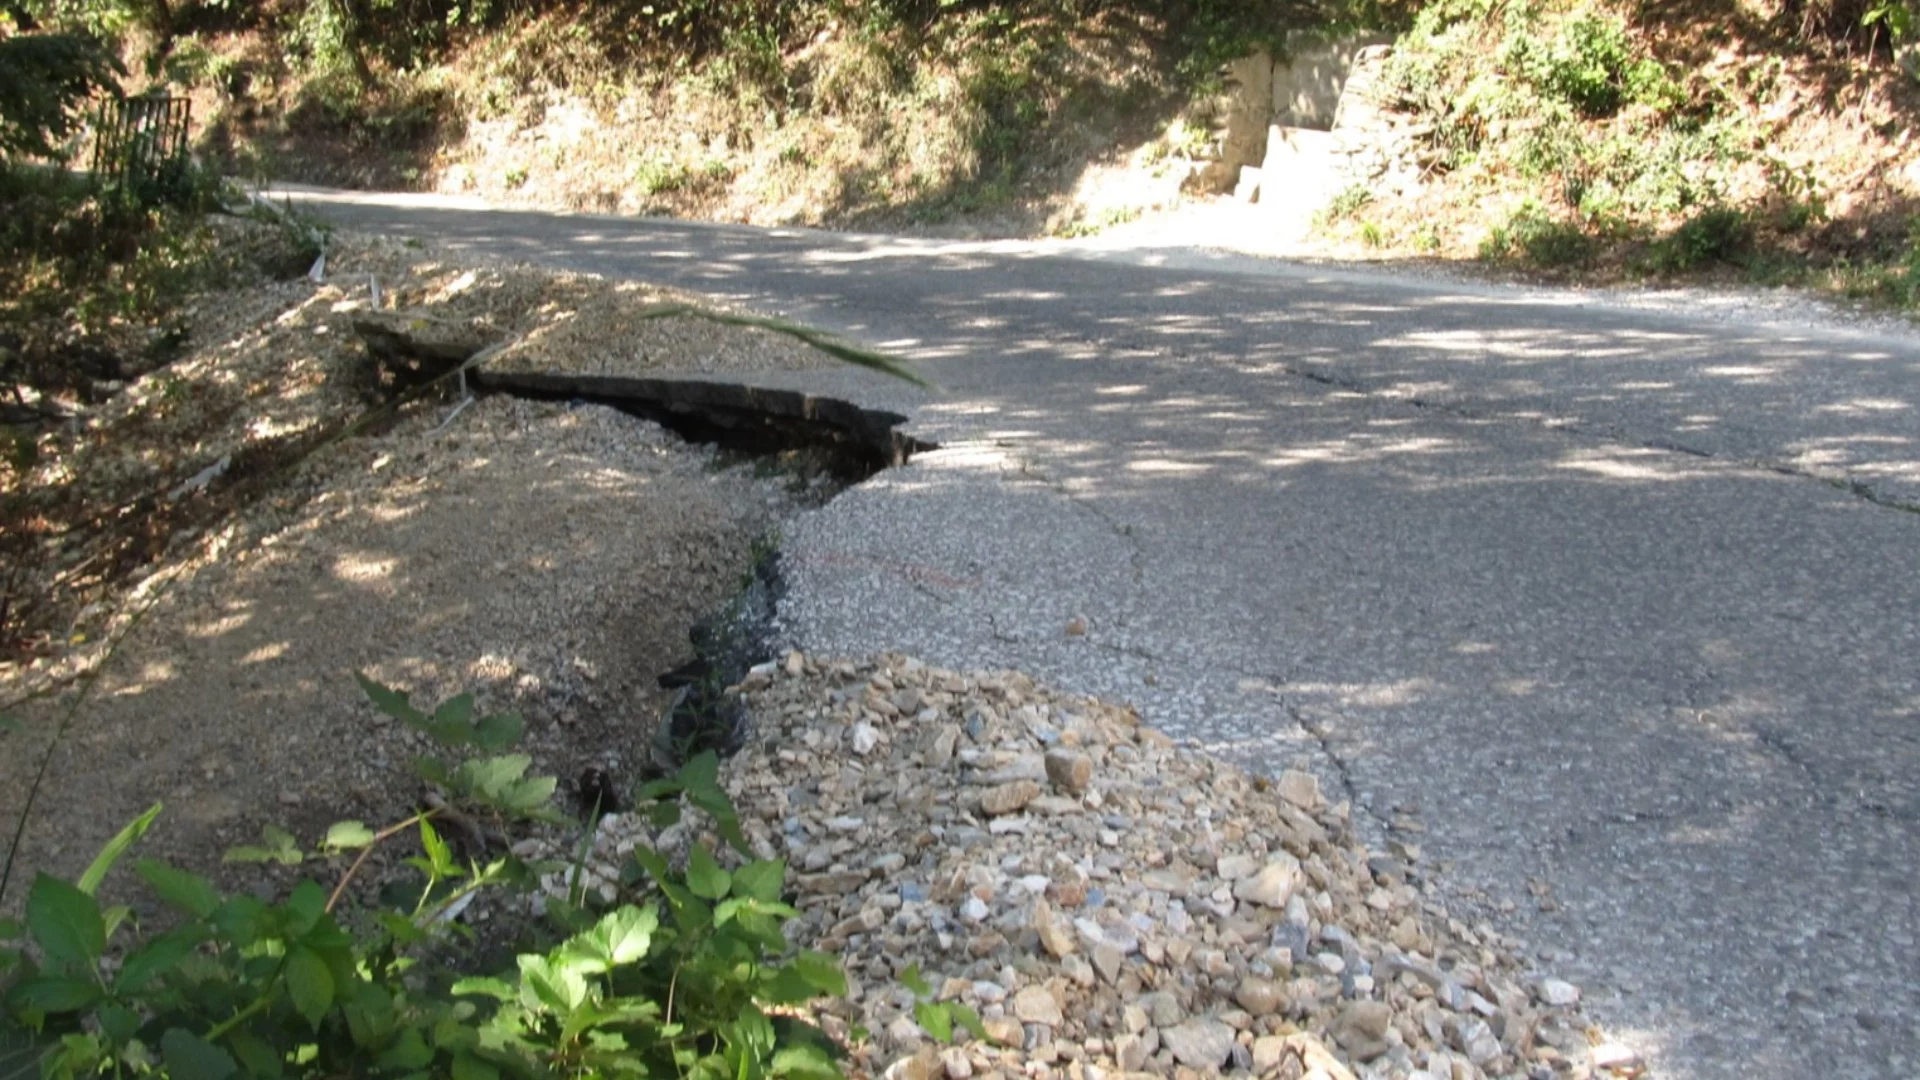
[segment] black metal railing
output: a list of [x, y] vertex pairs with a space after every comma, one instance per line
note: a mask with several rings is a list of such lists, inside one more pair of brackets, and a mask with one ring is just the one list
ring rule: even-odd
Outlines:
[[97, 182], [129, 186], [156, 183], [186, 164], [192, 103], [186, 98], [152, 95], [112, 99], [103, 104], [97, 116], [93, 152], [93, 173]]

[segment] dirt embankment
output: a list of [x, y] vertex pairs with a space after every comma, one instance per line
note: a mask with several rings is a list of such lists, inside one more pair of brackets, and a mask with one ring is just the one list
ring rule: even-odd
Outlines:
[[632, 775], [664, 699], [655, 677], [689, 657], [688, 629], [738, 590], [758, 542], [800, 498], [782, 476], [723, 466], [712, 451], [605, 407], [486, 398], [463, 408], [441, 394], [384, 413], [378, 376], [350, 325], [376, 308], [451, 321], [513, 344], [503, 362], [625, 373], [712, 372], [830, 362], [781, 336], [694, 320], [634, 318], [665, 293], [576, 275], [466, 262], [392, 241], [336, 241], [322, 283], [301, 279], [208, 296], [195, 309], [195, 350], [136, 382], [114, 401], [42, 438], [40, 465], [7, 478], [8, 529], [29, 531], [62, 514], [15, 571], [33, 632], [0, 669], [0, 702], [22, 725], [0, 737], [0, 820], [15, 822], [38, 787], [15, 874], [76, 873], [109, 835], [157, 800], [168, 807], [150, 839], [153, 852], [204, 868], [272, 822], [304, 834], [340, 818], [384, 819], [419, 795], [407, 767], [416, 736], [380, 722], [353, 682], [359, 670], [434, 700], [471, 689], [485, 706], [523, 711], [537, 767], [570, 777], [590, 763]]

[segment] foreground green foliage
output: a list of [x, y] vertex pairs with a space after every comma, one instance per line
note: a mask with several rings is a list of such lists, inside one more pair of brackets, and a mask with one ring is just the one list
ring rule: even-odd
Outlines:
[[[696, 841], [681, 868], [644, 847], [634, 853], [632, 896], [598, 911], [577, 897], [548, 904], [548, 919], [505, 970], [475, 972], [461, 952], [486, 947], [456, 916], [480, 893], [508, 902], [544, 869], [496, 852], [487, 838], [505, 829], [558, 822], [552, 778], [527, 776], [529, 758], [502, 752], [521, 736], [522, 722], [513, 714], [478, 715], [465, 694], [426, 712], [364, 676], [361, 684], [378, 709], [436, 741], [453, 756], [421, 758], [414, 766], [436, 793], [421, 811], [378, 830], [358, 821], [338, 822], [313, 849], [276, 828], [230, 860], [328, 869], [338, 875], [331, 890], [308, 878], [269, 902], [249, 892], [224, 895], [206, 878], [152, 859], [134, 860], [133, 872], [169, 914], [149, 933], [128, 906], [101, 902], [101, 884], [161, 812], [157, 805], [115, 838], [77, 881], [41, 875], [31, 884], [23, 921], [0, 923], [0, 1073], [53, 1076], [143, 1075], [185, 1080], [310, 1076], [458, 1077], [669, 1076], [709, 1080], [825, 1080], [839, 1075], [832, 1045], [794, 1010], [815, 997], [845, 993], [846, 981], [833, 958], [789, 947], [782, 926], [798, 913], [781, 901], [784, 863], [751, 858], [710, 754], [639, 794], [663, 822], [692, 805], [738, 853], [728, 859]], [[368, 901], [354, 885], [373, 851], [411, 833], [419, 839], [409, 878]]]

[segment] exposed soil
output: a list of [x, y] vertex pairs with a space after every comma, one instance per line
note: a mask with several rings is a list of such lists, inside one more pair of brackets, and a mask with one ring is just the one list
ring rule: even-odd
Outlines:
[[[788, 338], [689, 318], [642, 319], [635, 313], [681, 295], [587, 276], [453, 257], [396, 241], [339, 237], [332, 245], [321, 284], [302, 278], [216, 294], [187, 309], [188, 355], [129, 384], [124, 393], [39, 436], [39, 463], [25, 472], [0, 464], [0, 539], [7, 557], [7, 614], [0, 626], [0, 681], [26, 677], [30, 688], [71, 673], [72, 646], [98, 642], [120, 591], [168, 558], [169, 545], [189, 540], [273, 486], [280, 471], [374, 414], [389, 396], [351, 325], [379, 309], [397, 319], [455, 327], [476, 341], [505, 343], [493, 364], [595, 374], [714, 373], [760, 368], [800, 368], [832, 362]], [[0, 692], [0, 705], [25, 691]]]
[[[272, 822], [308, 838], [335, 819], [401, 816], [421, 792], [406, 763], [425, 746], [367, 706], [352, 678], [360, 670], [431, 702], [470, 689], [483, 707], [521, 710], [536, 769], [573, 777], [588, 763], [631, 775], [666, 698], [654, 680], [690, 657], [689, 629], [741, 587], [760, 539], [804, 497], [781, 473], [727, 466], [724, 456], [608, 407], [487, 397], [466, 406], [429, 396], [357, 434], [350, 425], [380, 399], [349, 321], [372, 305], [370, 281], [381, 281], [382, 306], [429, 310], [516, 340], [511, 352], [551, 350], [555, 367], [650, 373], [803, 366], [826, 362], [782, 337], [694, 320], [624, 321], [658, 292], [520, 267], [465, 264], [392, 242], [337, 242], [325, 285], [304, 280], [209, 297], [199, 306], [197, 350], [49, 442], [41, 470], [10, 489], [69, 515], [21, 571], [42, 600], [37, 648], [0, 667], [0, 701], [23, 725], [0, 737], [0, 821], [18, 821], [43, 759], [49, 761], [14, 870], [16, 887], [37, 871], [76, 874], [110, 835], [157, 800], [167, 805], [147, 844], [152, 853], [204, 868]], [[196, 488], [195, 473], [224, 459], [229, 467]], [[138, 551], [109, 568], [99, 554]]]

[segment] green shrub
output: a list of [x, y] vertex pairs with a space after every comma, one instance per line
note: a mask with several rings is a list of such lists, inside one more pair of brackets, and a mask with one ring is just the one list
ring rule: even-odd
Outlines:
[[1594, 239], [1576, 224], [1555, 218], [1537, 203], [1528, 202], [1515, 211], [1505, 223], [1493, 229], [1480, 248], [1481, 258], [1493, 260], [1519, 258], [1542, 267], [1559, 268], [1580, 264], [1592, 256], [1596, 245]]
[[1042, 96], [1042, 81], [1034, 69], [1038, 50], [1030, 41], [1009, 54], [981, 52], [974, 57], [963, 89], [969, 104], [982, 119], [973, 143], [978, 162], [977, 174], [986, 180], [1009, 179], [1026, 145], [1047, 119], [1047, 105]]
[[646, 197], [677, 191], [686, 185], [692, 174], [688, 166], [680, 161], [664, 157], [648, 156], [635, 165], [633, 172], [633, 181], [637, 190]]
[[1676, 91], [1664, 68], [1655, 60], [1638, 54], [1620, 18], [1584, 9], [1562, 23], [1552, 38], [1542, 38], [1527, 15], [1529, 8], [1513, 8], [1501, 57], [1509, 70], [1549, 101], [1564, 103], [1586, 118], [1611, 117], [1630, 101], [1656, 106], [1669, 100]]
[[1753, 238], [1753, 227], [1750, 217], [1739, 209], [1726, 206], [1712, 206], [1693, 215], [1653, 245], [1648, 254], [1648, 268], [1661, 272], [1682, 272], [1712, 264], [1736, 262], [1749, 251]]
[[[100, 903], [99, 885], [161, 812], [157, 805], [117, 836], [76, 882], [40, 874], [28, 892], [24, 921], [0, 923], [0, 1053], [49, 1078], [136, 1074], [176, 1080], [249, 1077], [446, 1076], [473, 1078], [576, 1076], [684, 1077], [690, 1080], [828, 1080], [839, 1075], [830, 1043], [792, 1008], [847, 988], [833, 958], [790, 948], [781, 927], [798, 913], [781, 901], [785, 865], [750, 857], [710, 753], [639, 793], [660, 822], [678, 817], [683, 800], [702, 811], [741, 854], [728, 870], [717, 853], [695, 843], [682, 870], [648, 848], [635, 851], [632, 881], [652, 881], [648, 892], [598, 913], [574, 903], [550, 903], [547, 944], [520, 952], [511, 970], [479, 976], [447, 964], [467, 932], [452, 916], [480, 891], [527, 887], [540, 868], [481, 851], [461, 861], [447, 836], [489, 825], [556, 821], [553, 778], [526, 776], [530, 758], [501, 753], [520, 737], [523, 724], [512, 713], [478, 717], [465, 694], [423, 713], [401, 695], [363, 678], [365, 692], [381, 710], [456, 752], [457, 760], [424, 759], [416, 765], [442, 800], [384, 829], [342, 821], [311, 851], [277, 828], [230, 858], [297, 866], [346, 864], [330, 890], [309, 878], [275, 901], [220, 893], [207, 879], [150, 858], [135, 862], [135, 874], [175, 918], [163, 932], [143, 933], [129, 907]], [[401, 905], [356, 906], [351, 885], [371, 850], [417, 833], [420, 853], [405, 861], [418, 874]]]
[[39, 33], [0, 38], [0, 162], [22, 156], [55, 159], [65, 158], [63, 143], [77, 128], [90, 98], [97, 92], [113, 89], [123, 71], [116, 59], [96, 41], [78, 35]]
[[1339, 191], [1318, 214], [1319, 222], [1324, 225], [1352, 218], [1357, 215], [1358, 211], [1373, 201], [1373, 191], [1364, 183], [1354, 183]]
[[24, 385], [57, 395], [89, 392], [94, 380], [116, 380], [147, 370], [164, 358], [163, 351], [130, 349], [130, 327], [155, 331], [154, 341], [178, 341], [165, 329], [180, 305], [197, 291], [263, 275], [283, 277], [304, 271], [318, 252], [319, 233], [295, 217], [260, 209], [281, 227], [238, 235], [211, 227], [206, 211], [236, 197], [213, 173], [185, 165], [106, 186], [61, 170], [26, 167], [0, 168], [0, 246], [9, 256], [0, 260], [0, 333], [12, 346], [0, 352], [0, 386]]
[[1833, 274], [1841, 291], [1851, 297], [1885, 304], [1902, 309], [1920, 308], [1920, 245], [1915, 245], [1903, 260], [1859, 266], [1841, 265]]
[[1564, 17], [1550, 14], [1537, 0], [1526, 0], [1504, 9], [1496, 26], [1491, 6], [1476, 0], [1443, 0], [1424, 9], [1399, 43], [1387, 69], [1387, 83], [1403, 106], [1433, 121], [1433, 143], [1448, 152], [1442, 163], [1458, 165], [1488, 138], [1512, 128], [1519, 132], [1520, 144], [1512, 150], [1516, 165], [1532, 177], [1563, 172], [1569, 162], [1585, 158], [1579, 121], [1612, 117], [1631, 101], [1665, 112], [1680, 103], [1681, 90], [1659, 62], [1639, 52], [1619, 17], [1585, 9]]
[[1225, 64], [1261, 49], [1277, 50], [1284, 40], [1284, 23], [1262, 4], [1241, 0], [1195, 0], [1186, 6], [1189, 10], [1185, 25], [1178, 27], [1176, 74], [1181, 84], [1197, 94], [1218, 93], [1221, 89], [1220, 74]]

